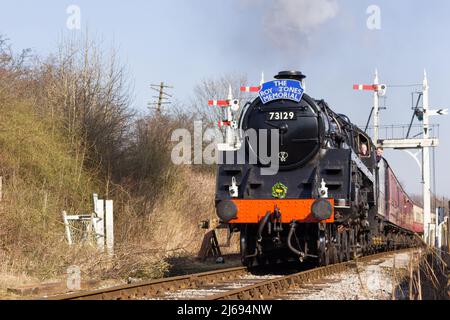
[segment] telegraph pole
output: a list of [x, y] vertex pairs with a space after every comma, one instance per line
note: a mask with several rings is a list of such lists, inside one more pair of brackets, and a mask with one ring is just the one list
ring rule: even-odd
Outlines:
[[[425, 240], [427, 244], [433, 246], [435, 239], [431, 239], [431, 190], [430, 157], [429, 146], [424, 145], [422, 149], [423, 163], [423, 193], [424, 215], [424, 234]], [[423, 88], [423, 139], [425, 140], [429, 139], [429, 86], [426, 71], [424, 71]]]
[[162, 114], [161, 113], [162, 105], [166, 105], [171, 103], [171, 102], [167, 100], [173, 96], [164, 91], [166, 90], [164, 89], [173, 89], [173, 86], [166, 85], [163, 81], [161, 83], [157, 85], [156, 84], [152, 84], [151, 83], [150, 88], [155, 91], [158, 92], [158, 96], [154, 96], [152, 97], [157, 99], [157, 101], [148, 104], [150, 108], [155, 108], [158, 115]]

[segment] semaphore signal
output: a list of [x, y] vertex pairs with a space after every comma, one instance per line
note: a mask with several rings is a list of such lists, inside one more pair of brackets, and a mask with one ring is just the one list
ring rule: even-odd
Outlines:
[[[430, 138], [430, 128], [429, 117], [433, 116], [448, 115], [448, 109], [442, 109], [430, 110], [429, 101], [429, 86], [426, 71], [424, 73], [424, 78], [422, 84], [422, 92], [419, 93], [423, 104], [422, 108], [416, 106], [414, 113], [422, 123], [422, 139], [409, 138], [409, 129], [405, 139], [389, 139], [379, 140], [379, 97], [385, 94], [387, 86], [378, 84], [378, 72], [376, 71], [374, 84], [370, 85], [359, 84], [352, 87], [356, 90], [373, 91], [374, 105], [371, 112], [374, 112], [374, 130], [373, 141], [378, 145], [384, 148], [388, 148], [407, 151], [411, 149], [417, 149], [422, 150], [422, 162], [423, 186], [424, 220], [424, 240], [430, 245], [434, 245], [434, 241], [431, 238], [431, 184], [430, 153], [428, 149], [439, 146], [439, 139]], [[420, 163], [419, 159], [413, 155], [416, 162]], [[419, 104], [420, 99], [419, 97], [417, 104]]]
[[261, 88], [265, 81], [264, 78], [264, 72], [261, 73], [261, 78], [260, 85], [258, 86], [241, 86], [240, 89], [241, 92], [252, 93], [258, 93], [261, 89]]

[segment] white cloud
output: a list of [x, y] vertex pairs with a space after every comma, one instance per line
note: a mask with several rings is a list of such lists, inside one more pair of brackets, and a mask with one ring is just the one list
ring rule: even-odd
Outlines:
[[[278, 44], [291, 40], [296, 37], [308, 38], [317, 28], [337, 15], [339, 8], [336, 0], [273, 0], [268, 2], [264, 1], [265, 7], [263, 11], [262, 23], [265, 32]], [[248, 6], [258, 4], [261, 9], [261, 1], [251, 0], [241, 0], [241, 3]]]

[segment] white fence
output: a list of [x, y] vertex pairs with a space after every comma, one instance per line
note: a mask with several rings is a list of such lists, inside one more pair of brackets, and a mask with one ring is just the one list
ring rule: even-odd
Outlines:
[[68, 215], [66, 211], [62, 212], [66, 233], [66, 237], [69, 245], [86, 243], [87, 244], [95, 243], [99, 250], [103, 252], [106, 250], [112, 256], [114, 252], [114, 233], [113, 200], [108, 200], [98, 199], [98, 194], [93, 194], [93, 211], [91, 214], [79, 215]]

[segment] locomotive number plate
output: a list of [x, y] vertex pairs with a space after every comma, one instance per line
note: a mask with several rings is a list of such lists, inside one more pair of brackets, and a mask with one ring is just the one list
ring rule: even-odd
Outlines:
[[292, 111], [277, 111], [273, 112], [266, 112], [267, 120], [272, 121], [292, 120], [296, 120], [297, 118], [296, 113]]

